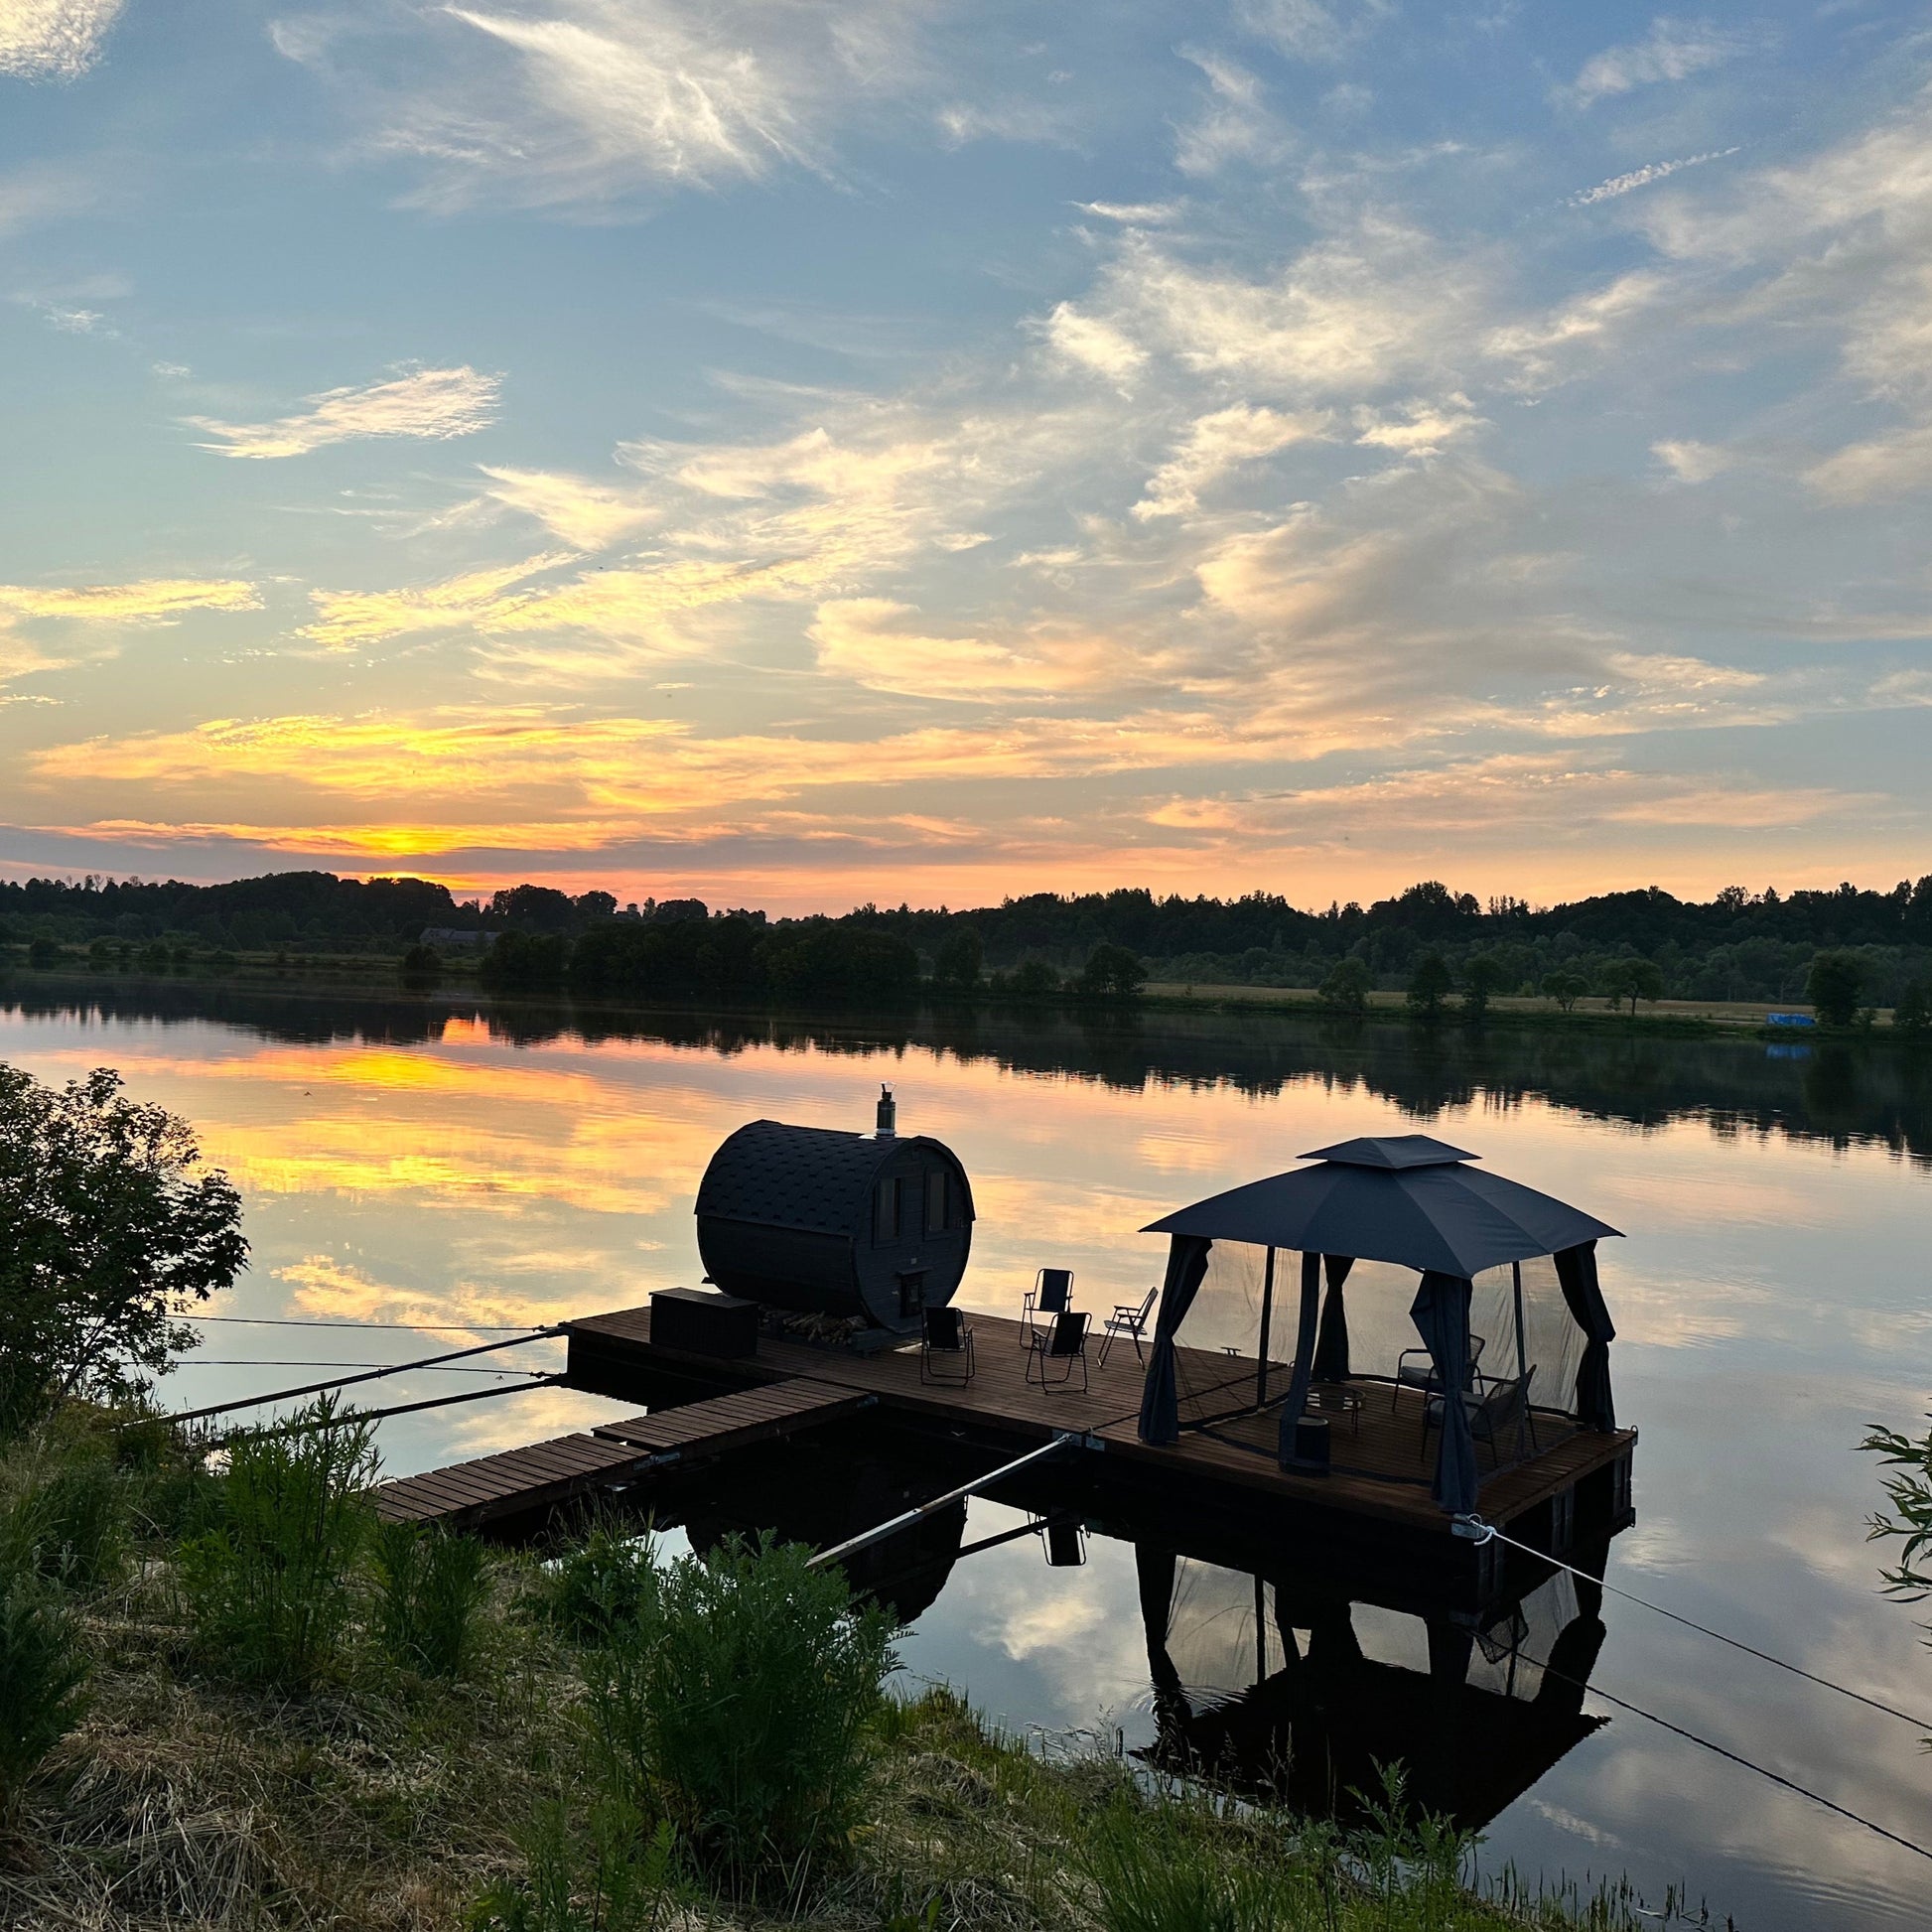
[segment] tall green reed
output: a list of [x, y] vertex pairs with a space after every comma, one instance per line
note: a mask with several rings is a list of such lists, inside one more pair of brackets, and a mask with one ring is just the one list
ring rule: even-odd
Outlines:
[[28, 1788], [58, 1744], [75, 1727], [84, 1712], [89, 1665], [77, 1619], [35, 1569], [16, 1551], [0, 1555], [0, 1831], [12, 1831]]
[[355, 1575], [374, 1523], [367, 1490], [377, 1467], [372, 1424], [325, 1396], [280, 1426], [249, 1432], [232, 1440], [212, 1527], [181, 1544], [177, 1567], [203, 1656], [210, 1667], [240, 1680], [298, 1691], [310, 1688], [337, 1663], [355, 1611]]
[[427, 1677], [454, 1679], [466, 1672], [473, 1660], [489, 1587], [485, 1550], [477, 1539], [408, 1523], [388, 1523], [376, 1528], [373, 1546], [377, 1633], [390, 1659]]

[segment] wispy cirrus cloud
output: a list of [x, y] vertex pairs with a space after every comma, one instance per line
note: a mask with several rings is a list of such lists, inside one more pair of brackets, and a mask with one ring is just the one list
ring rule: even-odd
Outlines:
[[0, 74], [33, 79], [76, 79], [99, 60], [107, 35], [122, 10], [123, 0], [0, 0]]
[[1583, 106], [1650, 84], [1682, 80], [1739, 58], [1763, 45], [1763, 36], [1706, 21], [1682, 21], [1659, 15], [1644, 40], [1603, 50], [1584, 63], [1569, 92]]
[[495, 200], [539, 207], [597, 205], [671, 188], [710, 189], [760, 179], [786, 166], [828, 171], [835, 130], [867, 102], [897, 98], [941, 77], [920, 55], [919, 33], [928, 15], [882, 0], [806, 0], [778, 11], [742, 0], [695, 8], [672, 0], [537, 0], [529, 6], [450, 5], [425, 11], [403, 29], [404, 81], [364, 61], [373, 43], [286, 22], [272, 34], [279, 51], [332, 81], [364, 125], [370, 151], [415, 162], [422, 174], [411, 201], [450, 209]]
[[452, 368], [415, 368], [381, 383], [333, 389], [307, 398], [305, 409], [266, 423], [243, 424], [200, 416], [183, 419], [211, 439], [199, 447], [232, 459], [271, 460], [300, 456], [334, 444], [369, 438], [452, 439], [476, 433], [494, 421], [502, 378], [465, 365]]
[[258, 586], [242, 580], [157, 579], [116, 585], [69, 587], [0, 586], [0, 618], [54, 619], [95, 623], [172, 622], [198, 611], [242, 612], [262, 609]]

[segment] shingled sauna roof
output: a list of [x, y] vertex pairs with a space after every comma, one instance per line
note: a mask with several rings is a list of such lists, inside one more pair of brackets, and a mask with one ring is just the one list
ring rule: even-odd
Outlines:
[[866, 1225], [875, 1177], [896, 1153], [913, 1150], [938, 1158], [959, 1176], [962, 1219], [974, 1218], [970, 1189], [956, 1157], [940, 1143], [924, 1136], [893, 1138], [759, 1120], [739, 1129], [719, 1147], [703, 1178], [695, 1204], [695, 1214], [841, 1236]]

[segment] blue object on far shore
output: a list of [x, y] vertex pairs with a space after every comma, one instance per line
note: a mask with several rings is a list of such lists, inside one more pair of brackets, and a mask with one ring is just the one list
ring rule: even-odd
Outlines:
[[1812, 1015], [1789, 1013], [1769, 1013], [1766, 1017], [1766, 1025], [1778, 1028], [1809, 1029], [1816, 1027], [1816, 1020]]

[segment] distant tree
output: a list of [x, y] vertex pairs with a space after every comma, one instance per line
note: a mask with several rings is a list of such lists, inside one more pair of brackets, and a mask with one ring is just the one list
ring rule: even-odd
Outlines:
[[1441, 1018], [1445, 1001], [1454, 983], [1449, 964], [1440, 953], [1430, 950], [1417, 959], [1405, 997], [1414, 1017], [1431, 1024]]
[[819, 995], [841, 1000], [899, 999], [916, 992], [919, 977], [918, 954], [910, 942], [896, 935], [829, 921], [811, 924], [795, 936], [783, 929], [759, 943], [758, 954], [772, 990], [787, 996]]
[[1128, 999], [1135, 996], [1147, 977], [1147, 970], [1139, 956], [1126, 947], [1104, 942], [1089, 953], [1078, 982], [1079, 991], [1086, 997]]
[[1907, 982], [1901, 990], [1893, 1011], [1892, 1025], [1896, 1030], [1921, 1038], [1932, 1029], [1932, 995], [1922, 981], [1915, 979]]
[[1007, 991], [1023, 999], [1041, 998], [1057, 992], [1060, 986], [1060, 974], [1047, 962], [1036, 957], [1023, 961], [1008, 978]]
[[936, 986], [955, 990], [970, 990], [980, 983], [984, 954], [983, 942], [977, 928], [963, 925], [941, 945], [935, 959], [933, 977]]
[[1500, 962], [1489, 954], [1476, 954], [1465, 960], [1462, 973], [1462, 1009], [1465, 1019], [1473, 1024], [1478, 1023], [1486, 1016], [1491, 998], [1506, 983], [1508, 976]]
[[442, 962], [440, 956], [433, 947], [419, 942], [408, 949], [402, 957], [400, 964], [401, 977], [405, 985], [419, 988], [433, 986], [441, 978]]
[[1606, 962], [1599, 975], [1600, 987], [1612, 1008], [1620, 1008], [1626, 1002], [1633, 1018], [1639, 1001], [1653, 1003], [1662, 997], [1664, 990], [1663, 975], [1653, 962], [1638, 956], [1626, 956]]
[[572, 955], [569, 940], [560, 934], [511, 930], [498, 934], [479, 966], [479, 980], [485, 989], [494, 992], [522, 992], [554, 988], [563, 981]]
[[56, 1091], [19, 1069], [0, 1063], [0, 1431], [20, 1429], [65, 1396], [113, 1399], [139, 1388], [197, 1338], [181, 1318], [188, 1307], [231, 1286], [247, 1259], [239, 1196], [223, 1173], [199, 1170], [201, 1155], [189, 1124], [161, 1107], [125, 1099], [119, 1074], [104, 1067]]
[[1360, 958], [1347, 956], [1338, 961], [1325, 976], [1316, 989], [1316, 1001], [1324, 1011], [1341, 1016], [1359, 1016], [1366, 1011], [1370, 979], [1368, 968]]
[[1571, 1012], [1579, 999], [1589, 991], [1589, 982], [1583, 974], [1570, 967], [1559, 967], [1546, 974], [1541, 981], [1541, 993], [1550, 999], [1565, 1013]]
[[577, 905], [568, 896], [557, 890], [523, 883], [515, 888], [496, 891], [491, 899], [489, 916], [516, 929], [544, 932], [568, 932], [579, 920]]
[[1807, 977], [1806, 996], [1820, 1021], [1834, 1027], [1850, 1027], [1857, 1018], [1864, 976], [1863, 964], [1857, 956], [1843, 951], [1824, 951], [1814, 957]]
[[59, 944], [53, 939], [43, 936], [34, 938], [29, 944], [29, 965], [36, 970], [48, 970], [58, 965], [61, 951]]

